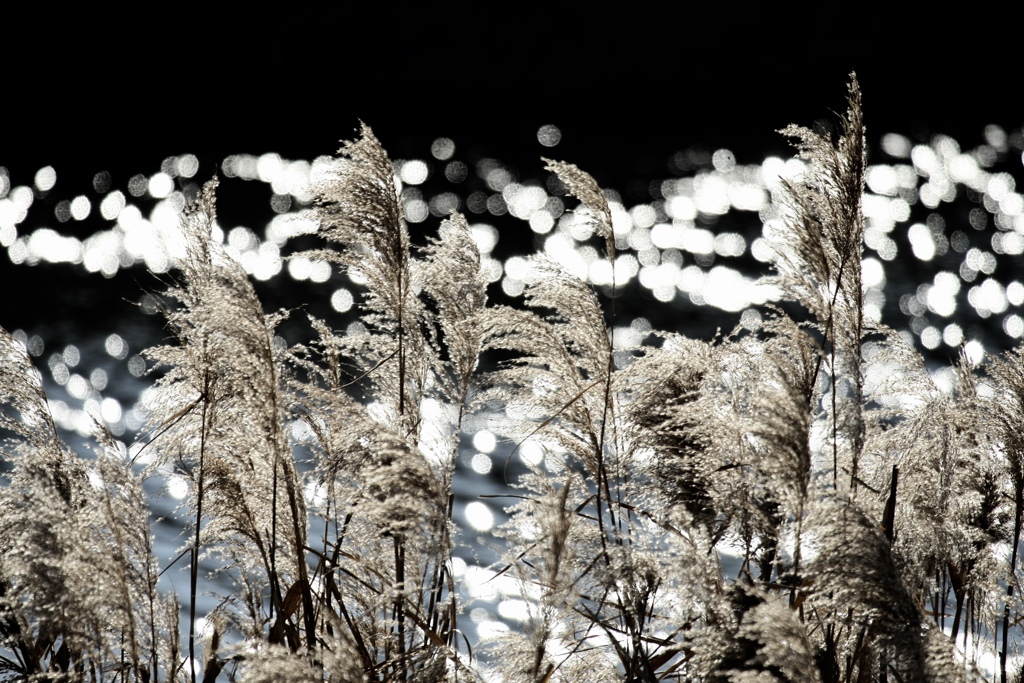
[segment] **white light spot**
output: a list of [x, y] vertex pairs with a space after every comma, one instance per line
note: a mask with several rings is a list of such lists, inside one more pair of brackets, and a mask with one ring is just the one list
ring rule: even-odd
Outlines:
[[1010, 304], [1017, 306], [1024, 304], [1024, 285], [1018, 281], [1013, 281], [1006, 287], [1006, 295]]
[[469, 594], [477, 600], [488, 601], [494, 600], [497, 596], [497, 582], [493, 580], [495, 577], [495, 573], [483, 567], [474, 565], [466, 567], [464, 585]]
[[964, 337], [962, 328], [957, 323], [951, 323], [945, 327], [942, 334], [943, 342], [948, 346], [956, 348], [963, 342]]
[[172, 497], [178, 500], [184, 499], [188, 494], [189, 485], [187, 480], [183, 477], [179, 475], [172, 475], [168, 477], [166, 485], [168, 493]]
[[964, 349], [967, 358], [976, 368], [984, 360], [985, 352], [983, 345], [975, 339], [966, 343]]
[[903, 199], [898, 197], [889, 202], [889, 218], [897, 223], [902, 223], [909, 219], [910, 215], [910, 205]]
[[64, 363], [70, 367], [76, 367], [82, 358], [79, 349], [74, 345], [68, 345], [65, 349], [62, 355]]
[[629, 211], [630, 216], [634, 225], [641, 228], [649, 228], [654, 225], [657, 219], [657, 213], [654, 208], [646, 204], [642, 204], [634, 207]]
[[91, 203], [89, 199], [83, 195], [79, 195], [72, 200], [70, 206], [71, 217], [78, 221], [84, 220], [91, 213]]
[[107, 397], [103, 399], [100, 405], [100, 414], [103, 420], [109, 424], [117, 423], [122, 418], [122, 406], [116, 399]]
[[916, 258], [925, 261], [929, 261], [935, 256], [935, 243], [931, 231], [923, 224], [918, 223], [911, 226], [908, 231], [908, 238], [911, 243], [912, 250]]
[[714, 238], [713, 247], [716, 254], [725, 257], [737, 257], [742, 256], [746, 249], [746, 242], [742, 236], [736, 233], [723, 233], [718, 235]]
[[169, 174], [162, 172], [158, 172], [151, 177], [148, 182], [148, 192], [152, 197], [160, 199], [168, 197], [174, 191], [174, 182]]
[[475, 433], [472, 440], [474, 448], [484, 453], [491, 453], [495, 450], [497, 443], [495, 435], [489, 430], [483, 429]]
[[326, 261], [315, 261], [312, 262], [309, 274], [309, 280], [315, 283], [323, 283], [329, 280], [331, 275], [331, 265]]
[[343, 313], [348, 311], [352, 308], [354, 301], [352, 294], [346, 288], [340, 288], [333, 293], [331, 297], [331, 304], [334, 310]]
[[54, 263], [81, 263], [83, 251], [81, 242], [73, 237], [66, 237], [49, 228], [42, 228], [29, 235], [27, 246], [29, 254], [37, 259], [41, 259]]
[[232, 229], [228, 232], [227, 239], [227, 244], [240, 252], [255, 249], [259, 244], [259, 240], [253, 231], [245, 227], [240, 226]]
[[71, 396], [80, 400], [86, 398], [89, 392], [90, 387], [86, 379], [77, 373], [70, 376], [66, 384], [66, 389]]
[[869, 168], [866, 177], [866, 181], [869, 188], [872, 192], [883, 195], [894, 196], [898, 193], [898, 179], [894, 168], [887, 165], [877, 165]]
[[865, 287], [879, 287], [884, 286], [886, 280], [885, 275], [884, 268], [881, 262], [874, 258], [869, 258], [863, 259], [862, 266], [862, 279]]
[[90, 485], [95, 490], [102, 490], [105, 485], [101, 474], [94, 469], [90, 469], [86, 475]]
[[213, 632], [214, 625], [213, 621], [203, 617], [196, 618], [196, 631], [198, 635], [208, 638]]
[[1020, 194], [1011, 192], [999, 201], [999, 209], [1005, 214], [1012, 216], [1019, 216], [1024, 213], [1024, 197]]
[[989, 278], [977, 286], [971, 288], [968, 294], [968, 301], [979, 311], [984, 310], [993, 313], [1001, 313], [1005, 311], [1007, 307], [1007, 299], [1002, 285], [996, 280]]
[[544, 452], [542, 447], [537, 441], [529, 440], [522, 444], [519, 448], [518, 452], [520, 457], [530, 465], [539, 466], [544, 459]]
[[410, 160], [402, 164], [400, 173], [400, 177], [403, 183], [410, 185], [418, 185], [424, 182], [429, 177], [429, 167], [423, 160]]
[[531, 617], [528, 603], [520, 598], [502, 600], [498, 606], [498, 612], [501, 617], [507, 620], [521, 623], [525, 623], [529, 622]]
[[178, 158], [177, 163], [177, 171], [179, 176], [186, 178], [192, 178], [198, 170], [199, 164], [197, 157], [193, 154], [185, 154]]
[[404, 203], [405, 218], [411, 223], [420, 223], [426, 220], [429, 216], [429, 206], [427, 202], [421, 199], [411, 199]]
[[288, 259], [288, 274], [292, 275], [292, 280], [296, 280], [301, 281], [309, 279], [309, 273], [312, 268], [312, 262], [304, 256], [295, 256], [297, 257]]
[[498, 231], [490, 225], [481, 223], [470, 226], [472, 237], [478, 248], [481, 254], [489, 254], [494, 248], [498, 241]]
[[718, 173], [708, 173], [697, 176], [694, 183], [695, 195], [694, 200], [697, 210], [702, 213], [712, 215], [723, 215], [728, 213], [730, 207], [729, 184], [724, 176]]
[[762, 161], [760, 173], [764, 186], [770, 189], [774, 189], [778, 187], [784, 170], [786, 165], [786, 161], [779, 157], [769, 156]]
[[[0, 215], [0, 247], [4, 248], [9, 247], [15, 242], [18, 233], [13, 220], [9, 221], [5, 220], [6, 216]], [[2, 214], [5, 202], [8, 206], [11, 203], [4, 200], [0, 200], [0, 214]]]
[[751, 244], [751, 254], [759, 261], [765, 263], [769, 263], [773, 261], [775, 253], [771, 246], [770, 242], [763, 237], [759, 237]]
[[730, 312], [739, 312], [753, 304], [763, 304], [767, 299], [767, 291], [759, 286], [756, 280], [749, 279], [736, 270], [716, 265], [708, 274], [707, 281], [702, 294], [707, 304]]
[[881, 145], [885, 153], [892, 157], [901, 158], [906, 158], [910, 156], [911, 150], [911, 141], [903, 135], [892, 133], [882, 136]]
[[958, 290], [937, 285], [928, 288], [925, 303], [930, 311], [938, 315], [945, 317], [952, 316], [956, 309], [956, 301], [955, 296]]
[[530, 216], [529, 224], [532, 231], [539, 234], [548, 234], [554, 226], [554, 219], [548, 211], [543, 210], [533, 212]]
[[107, 220], [116, 220], [121, 212], [125, 207], [126, 203], [126, 199], [124, 195], [121, 191], [113, 191], [106, 196], [101, 202], [100, 207], [100, 213], [103, 218]]
[[716, 170], [722, 173], [726, 173], [733, 170], [736, 165], [735, 155], [729, 149], [719, 149], [712, 154], [712, 164]]
[[128, 346], [124, 339], [115, 333], [108, 336], [104, 343], [104, 347], [107, 353], [111, 356], [118, 359], [123, 359], [127, 356]]
[[548, 198], [546, 192], [540, 187], [532, 185], [525, 186], [510, 182], [502, 191], [502, 197], [505, 202], [509, 212], [514, 216], [521, 219], [528, 219], [534, 213], [545, 207]]
[[146, 364], [144, 359], [138, 355], [134, 355], [128, 362], [128, 371], [135, 377], [140, 377], [146, 373]]
[[51, 166], [45, 166], [37, 171], [34, 178], [34, 183], [37, 189], [41, 192], [46, 192], [53, 188], [56, 182], [57, 176], [55, 169]]
[[679, 195], [671, 197], [666, 203], [665, 209], [670, 217], [681, 220], [695, 220], [697, 213], [696, 206], [692, 198], [684, 195]]
[[488, 506], [478, 501], [474, 501], [467, 504], [465, 512], [466, 518], [469, 524], [478, 531], [487, 531], [493, 528], [494, 524], [494, 519], [493, 514]]
[[747, 309], [741, 314], [740, 323], [744, 328], [752, 331], [756, 331], [761, 328], [762, 320], [760, 312], [755, 309]]
[[500, 621], [491, 619], [487, 619], [476, 624], [478, 636], [482, 642], [494, 642], [503, 637], [507, 636], [511, 629], [504, 623]]
[[274, 242], [263, 242], [255, 252], [249, 252], [255, 254], [250, 271], [248, 264], [246, 267], [247, 272], [251, 272], [254, 278], [263, 281], [271, 279], [281, 271], [283, 264], [280, 254], [280, 249]]
[[548, 148], [556, 146], [560, 143], [562, 136], [560, 129], [556, 126], [551, 124], [547, 124], [540, 127], [537, 132], [537, 138], [539, 143]]
[[1008, 336], [1015, 338], [1020, 338], [1024, 333], [1024, 320], [1018, 314], [1011, 314], [1004, 319], [1003, 324], [1004, 330]]
[[440, 160], [448, 160], [454, 155], [455, 149], [455, 144], [450, 138], [442, 137], [434, 140], [431, 146], [431, 153], [434, 158]]
[[492, 460], [489, 456], [482, 453], [475, 453], [471, 461], [471, 467], [476, 474], [485, 475], [487, 474], [492, 470], [493, 466]]
[[89, 379], [90, 384], [96, 391], [103, 391], [106, 387], [108, 383], [108, 377], [106, 371], [101, 368], [94, 368], [90, 374]]
[[260, 180], [266, 183], [273, 183], [284, 168], [283, 160], [278, 153], [265, 153], [258, 158], [256, 165], [256, 172]]

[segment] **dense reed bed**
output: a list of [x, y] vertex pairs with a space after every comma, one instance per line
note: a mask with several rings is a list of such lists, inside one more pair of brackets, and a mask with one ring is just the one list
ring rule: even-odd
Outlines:
[[[655, 331], [641, 346], [616, 343], [616, 237], [606, 196], [588, 174], [567, 162], [544, 160], [567, 194], [579, 201], [575, 221], [594, 236], [612, 275], [609, 284], [593, 287], [544, 255], [531, 259], [522, 307], [489, 305], [480, 254], [466, 218], [454, 211], [419, 248], [410, 238], [390, 159], [368, 126], [342, 147], [332, 172], [316, 185], [319, 248], [295, 256], [330, 263], [364, 281], [361, 324], [341, 331], [300, 311], [265, 312], [243, 268], [214, 237], [216, 181], [210, 181], [181, 217], [185, 254], [163, 299], [171, 343], [147, 350], [155, 378], [143, 439], [127, 448], [97, 420], [93, 457], [80, 457], [62, 443], [25, 344], [0, 330], [0, 434], [9, 468], [0, 495], [0, 672], [4, 680], [135, 681], [814, 681], [818, 682], [1020, 680], [1019, 547], [1024, 500], [1024, 362], [1018, 349], [978, 367], [962, 353], [952, 394], [935, 386], [919, 354], [865, 306], [863, 277], [865, 143], [860, 91], [854, 78], [836, 140], [797, 126], [787, 127], [806, 172], [784, 182], [775, 202], [773, 303], [758, 321], [710, 340]], [[526, 609], [519, 628], [472, 646], [464, 631], [453, 512], [455, 465], [468, 418], [483, 414], [503, 437], [536, 455], [507, 499], [509, 519], [497, 536], [505, 559], [491, 569], [516, 583]], [[181, 560], [190, 566], [189, 595], [162, 594], [145, 483], [170, 470], [189, 479]], [[196, 598], [205, 581], [201, 562], [231, 586], [197, 629]], [[289, 346], [274, 331], [286, 317], [307, 317], [308, 341]], [[186, 604], [188, 631], [179, 635], [179, 603]]]

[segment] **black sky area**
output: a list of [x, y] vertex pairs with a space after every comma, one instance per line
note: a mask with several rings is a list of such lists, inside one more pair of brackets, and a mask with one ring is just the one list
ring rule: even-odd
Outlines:
[[[940, 131], [976, 145], [987, 122], [1012, 127], [1023, 123], [1010, 19], [961, 8], [958, 15], [898, 18], [885, 13], [851, 17], [850, 6], [812, 10], [746, 9], [735, 3], [662, 5], [639, 3], [599, 6], [581, 3], [452, 5], [425, 3], [340, 4], [328, 11], [295, 2], [271, 13], [253, 5], [234, 11], [169, 9], [150, 15], [107, 8], [46, 13], [20, 25], [8, 50], [0, 132], [0, 164], [8, 168], [14, 184], [28, 184], [39, 166], [54, 165], [62, 181], [88, 183], [94, 172], [109, 170], [120, 185], [133, 173], [153, 173], [165, 156], [197, 153], [207, 174], [227, 154], [277, 152], [289, 159], [333, 153], [364, 119], [395, 158], [424, 157], [436, 136], [452, 137], [459, 152], [499, 158], [515, 167], [539, 166], [541, 153], [573, 161], [612, 187], [635, 174], [662, 176], [671, 153], [692, 146], [733, 148], [741, 161], [757, 161], [765, 152], [788, 153], [786, 141], [774, 131], [793, 121], [808, 126], [843, 110], [847, 76], [855, 69], [863, 88], [869, 141], [890, 130], [923, 138]], [[538, 126], [552, 122], [563, 130], [563, 141], [554, 151], [541, 147], [535, 138]]]

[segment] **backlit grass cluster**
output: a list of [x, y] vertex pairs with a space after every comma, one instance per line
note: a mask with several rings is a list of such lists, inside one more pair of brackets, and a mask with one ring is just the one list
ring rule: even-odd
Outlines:
[[[0, 492], [0, 680], [137, 681], [804, 681], [808, 682], [1019, 680], [1019, 547], [1024, 499], [1024, 358], [1018, 349], [978, 368], [962, 353], [952, 394], [937, 388], [917, 351], [865, 310], [863, 275], [865, 142], [859, 87], [854, 79], [836, 140], [797, 126], [787, 127], [807, 172], [785, 182], [775, 199], [774, 272], [767, 281], [779, 295], [758, 322], [710, 340], [655, 331], [639, 346], [616, 345], [616, 240], [608, 201], [591, 176], [570, 163], [546, 160], [609, 263], [612, 283], [595, 289], [544, 255], [531, 260], [521, 307], [489, 305], [481, 258], [466, 218], [454, 212], [425, 240], [410, 240], [390, 159], [368, 126], [342, 147], [333, 170], [316, 185], [319, 249], [295, 254], [356, 274], [364, 286], [361, 323], [341, 331], [300, 311], [265, 312], [242, 266], [214, 238], [216, 181], [209, 182], [180, 218], [186, 253], [164, 298], [170, 342], [145, 352], [157, 378], [146, 407], [149, 420], [143, 440], [128, 449], [97, 421], [93, 456], [77, 456], [60, 438], [24, 344], [0, 329], [0, 437], [9, 469]], [[453, 518], [455, 465], [468, 419], [484, 419], [510, 442], [538, 454], [507, 499], [509, 518], [494, 540], [506, 557], [492, 570], [515, 581], [526, 608], [519, 627], [473, 645], [465, 633]], [[189, 479], [181, 552], [190, 574], [188, 596], [161, 593], [146, 483], [167, 470]], [[195, 602], [207, 578], [200, 566], [215, 566], [225, 590], [199, 630]], [[308, 341], [289, 346], [274, 331], [287, 316], [307, 318]]]

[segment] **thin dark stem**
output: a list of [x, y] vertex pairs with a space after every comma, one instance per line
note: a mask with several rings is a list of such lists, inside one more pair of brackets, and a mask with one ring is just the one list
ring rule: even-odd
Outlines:
[[[146, 578], [148, 590], [148, 606], [150, 626], [150, 659], [152, 670], [151, 675], [151, 679], [154, 683], [158, 681], [159, 661], [157, 644], [156, 621], [155, 599], [156, 587], [156, 581], [152, 574], [152, 565], [148, 560], [146, 563]], [[149, 533], [143, 533], [147, 556], [152, 558], [152, 552], [151, 539]]]
[[[407, 285], [406, 278], [407, 256], [403, 242], [400, 238], [395, 240], [394, 248], [397, 253], [394, 256], [396, 266], [397, 288], [397, 326], [398, 348], [398, 415], [404, 417], [405, 411], [405, 379], [406, 371], [404, 309]], [[395, 225], [395, 230], [400, 234], [400, 227]]]
[[195, 658], [195, 635], [196, 603], [201, 526], [204, 496], [205, 450], [207, 431], [207, 417], [211, 384], [210, 373], [208, 367], [204, 374], [204, 387], [202, 396], [200, 446], [196, 500], [195, 534], [192, 552], [190, 572], [190, 589], [189, 650], [191, 683], [196, 683]]
[[269, 540], [270, 584], [271, 593], [270, 616], [270, 624], [274, 623], [274, 617], [275, 607], [280, 607], [280, 590], [279, 581], [276, 569], [277, 527], [278, 466], [275, 448], [275, 459], [273, 463], [271, 506], [271, 536]]
[[291, 478], [286, 477], [286, 488], [292, 521], [296, 559], [303, 602], [304, 622], [307, 639], [307, 651], [312, 652], [316, 644], [316, 638], [315, 617], [307, 570], [305, 554], [303, 550], [303, 546], [299, 518], [299, 508], [296, 491]]
[[[616, 317], [616, 288], [614, 234], [607, 237], [606, 246], [607, 253], [612, 269], [612, 290], [610, 306], [610, 322], [607, 330], [608, 344], [604, 397], [602, 409], [602, 418], [596, 455], [597, 459], [598, 488], [596, 499], [596, 510], [601, 537], [602, 547], [606, 562], [610, 562], [607, 550], [606, 531], [604, 526], [602, 508], [602, 491], [607, 500], [609, 516], [613, 527], [617, 527], [604, 456], [607, 429], [612, 399], [612, 379], [614, 371], [614, 325]], [[607, 230], [612, 230], [610, 224]]]
[[1006, 663], [1008, 650], [1008, 636], [1010, 624], [1011, 603], [1013, 598], [1014, 588], [1016, 581], [1016, 567], [1021, 533], [1022, 519], [1024, 515], [1024, 488], [1018, 483], [1015, 493], [1015, 511], [1013, 541], [1007, 586], [1007, 599], [1004, 607], [1002, 637], [1002, 646], [999, 653], [1000, 661], [1000, 677], [1001, 683], [1006, 683], [1007, 679]]
[[396, 535], [394, 539], [396, 586], [395, 609], [397, 624], [397, 638], [398, 680], [407, 681], [407, 664], [405, 660], [405, 618], [403, 601], [405, 576], [405, 547]]

